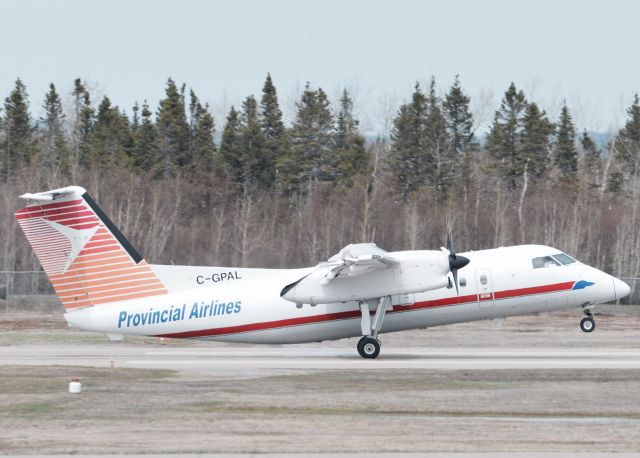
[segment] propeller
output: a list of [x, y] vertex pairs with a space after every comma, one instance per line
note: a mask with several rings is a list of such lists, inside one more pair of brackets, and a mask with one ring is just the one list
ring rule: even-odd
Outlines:
[[457, 295], [459, 296], [458, 274], [458, 270], [464, 268], [471, 261], [467, 258], [456, 254], [454, 249], [453, 240], [451, 229], [447, 221], [447, 238], [446, 251], [448, 251], [449, 257], [449, 264], [450, 270], [452, 274], [455, 286]]

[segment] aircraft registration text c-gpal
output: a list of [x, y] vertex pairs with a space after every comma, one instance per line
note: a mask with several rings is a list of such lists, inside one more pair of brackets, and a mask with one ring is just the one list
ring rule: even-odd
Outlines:
[[196, 278], [196, 282], [200, 285], [211, 282], [216, 283], [221, 282], [227, 280], [238, 280], [242, 279], [238, 273], [238, 271], [228, 271], [226, 272], [217, 272], [207, 275], [198, 275]]

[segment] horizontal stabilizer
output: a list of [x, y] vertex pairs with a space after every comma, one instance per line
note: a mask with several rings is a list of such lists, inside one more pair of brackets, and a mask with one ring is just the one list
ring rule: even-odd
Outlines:
[[73, 197], [80, 198], [86, 192], [84, 188], [77, 186], [68, 186], [70, 187], [61, 188], [53, 190], [37, 193], [26, 193], [18, 197], [27, 200], [48, 202], [59, 198], [66, 197]]

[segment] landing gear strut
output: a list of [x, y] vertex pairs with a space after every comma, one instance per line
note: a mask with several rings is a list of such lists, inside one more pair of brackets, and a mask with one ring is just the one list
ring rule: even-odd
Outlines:
[[391, 304], [391, 296], [386, 296], [379, 299], [379, 303], [372, 324], [369, 308], [369, 302], [361, 302], [360, 307], [362, 316], [361, 325], [362, 337], [358, 343], [357, 348], [359, 353], [363, 358], [374, 359], [378, 357], [381, 345], [377, 337], [381, 328], [384, 317], [387, 310]]
[[595, 321], [589, 309], [586, 309], [582, 312], [587, 316], [581, 320], [580, 325], [581, 330], [588, 333], [593, 331], [594, 330], [596, 326]]

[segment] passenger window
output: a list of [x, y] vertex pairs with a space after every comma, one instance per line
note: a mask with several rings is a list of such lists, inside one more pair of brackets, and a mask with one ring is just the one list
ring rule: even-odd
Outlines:
[[558, 261], [563, 265], [571, 264], [576, 262], [576, 260], [564, 253], [553, 254], [553, 258]]
[[480, 276], [480, 282], [482, 285], [486, 285], [488, 281], [487, 278], [487, 276], [483, 274], [483, 275]]
[[533, 269], [551, 267], [560, 265], [561, 264], [550, 256], [545, 256], [544, 257], [540, 257], [532, 259]]
[[466, 287], [467, 283], [466, 279], [465, 277], [461, 277], [459, 280], [459, 283], [460, 287]]

